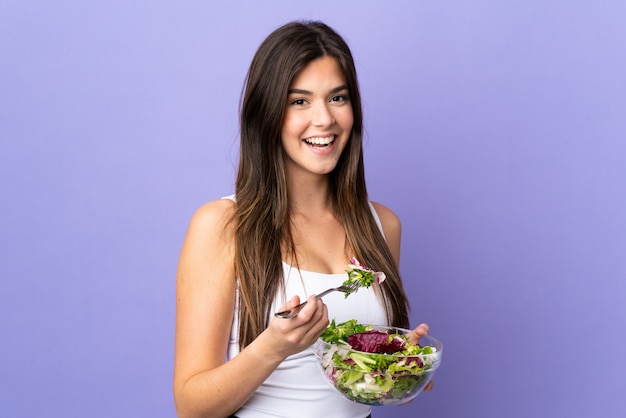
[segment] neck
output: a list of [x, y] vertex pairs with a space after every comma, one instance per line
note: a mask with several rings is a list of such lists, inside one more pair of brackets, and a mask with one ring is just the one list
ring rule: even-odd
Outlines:
[[315, 213], [319, 214], [324, 212], [333, 211], [333, 205], [330, 193], [329, 177], [326, 175], [310, 175], [305, 178], [290, 176], [287, 177], [287, 184], [291, 209], [292, 213], [300, 213], [304, 214], [309, 213]]

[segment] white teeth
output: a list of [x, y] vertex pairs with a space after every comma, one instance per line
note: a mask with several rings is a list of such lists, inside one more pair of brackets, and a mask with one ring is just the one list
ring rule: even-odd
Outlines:
[[305, 140], [308, 144], [317, 145], [327, 145], [331, 143], [334, 139], [335, 137], [336, 136], [333, 135], [326, 137], [316, 137], [306, 138]]

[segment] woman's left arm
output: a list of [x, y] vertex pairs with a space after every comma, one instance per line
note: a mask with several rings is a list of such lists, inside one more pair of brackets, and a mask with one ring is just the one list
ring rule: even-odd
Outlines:
[[[387, 243], [394, 258], [398, 266], [400, 261], [401, 231], [401, 222], [397, 215], [390, 209], [380, 203], [372, 202], [373, 205], [380, 219]], [[427, 334], [429, 330], [428, 324], [422, 323], [415, 328], [414, 331], [416, 335], [416, 344], [419, 340], [419, 338]], [[432, 390], [434, 383], [432, 379], [424, 389], [424, 391], [428, 391]]]

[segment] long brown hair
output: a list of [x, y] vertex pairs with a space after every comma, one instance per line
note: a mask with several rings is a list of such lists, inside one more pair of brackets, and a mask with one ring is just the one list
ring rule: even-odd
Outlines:
[[364, 171], [362, 141], [362, 116], [361, 101], [353, 58], [348, 45], [336, 32], [322, 22], [292, 22], [277, 29], [267, 37], [256, 52], [248, 72], [240, 110], [240, 157], [236, 185], [235, 273], [239, 282], [239, 342], [241, 349], [255, 339], [269, 323], [271, 305], [276, 294], [283, 286], [282, 249], [295, 253], [290, 230], [290, 214], [281, 141], [281, 132], [289, 86], [296, 75], [312, 61], [323, 56], [330, 56], [336, 59], [346, 79], [353, 111], [353, 125], [350, 139], [330, 177], [331, 193], [338, 216], [344, 224], [349, 245], [357, 259], [371, 268], [386, 273], [387, 279], [378, 292], [386, 310], [388, 323], [401, 327], [408, 327], [408, 302], [402, 286], [398, 268], [369, 207]]

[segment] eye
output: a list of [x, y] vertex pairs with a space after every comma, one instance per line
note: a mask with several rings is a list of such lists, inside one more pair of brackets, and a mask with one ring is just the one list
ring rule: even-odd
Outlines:
[[292, 100], [290, 103], [290, 104], [298, 106], [302, 106], [306, 104], [306, 100], [302, 98], [297, 98], [299, 99]]
[[349, 97], [347, 95], [343, 94], [339, 95], [337, 95], [332, 97], [331, 100], [333, 102], [341, 103], [349, 101]]

